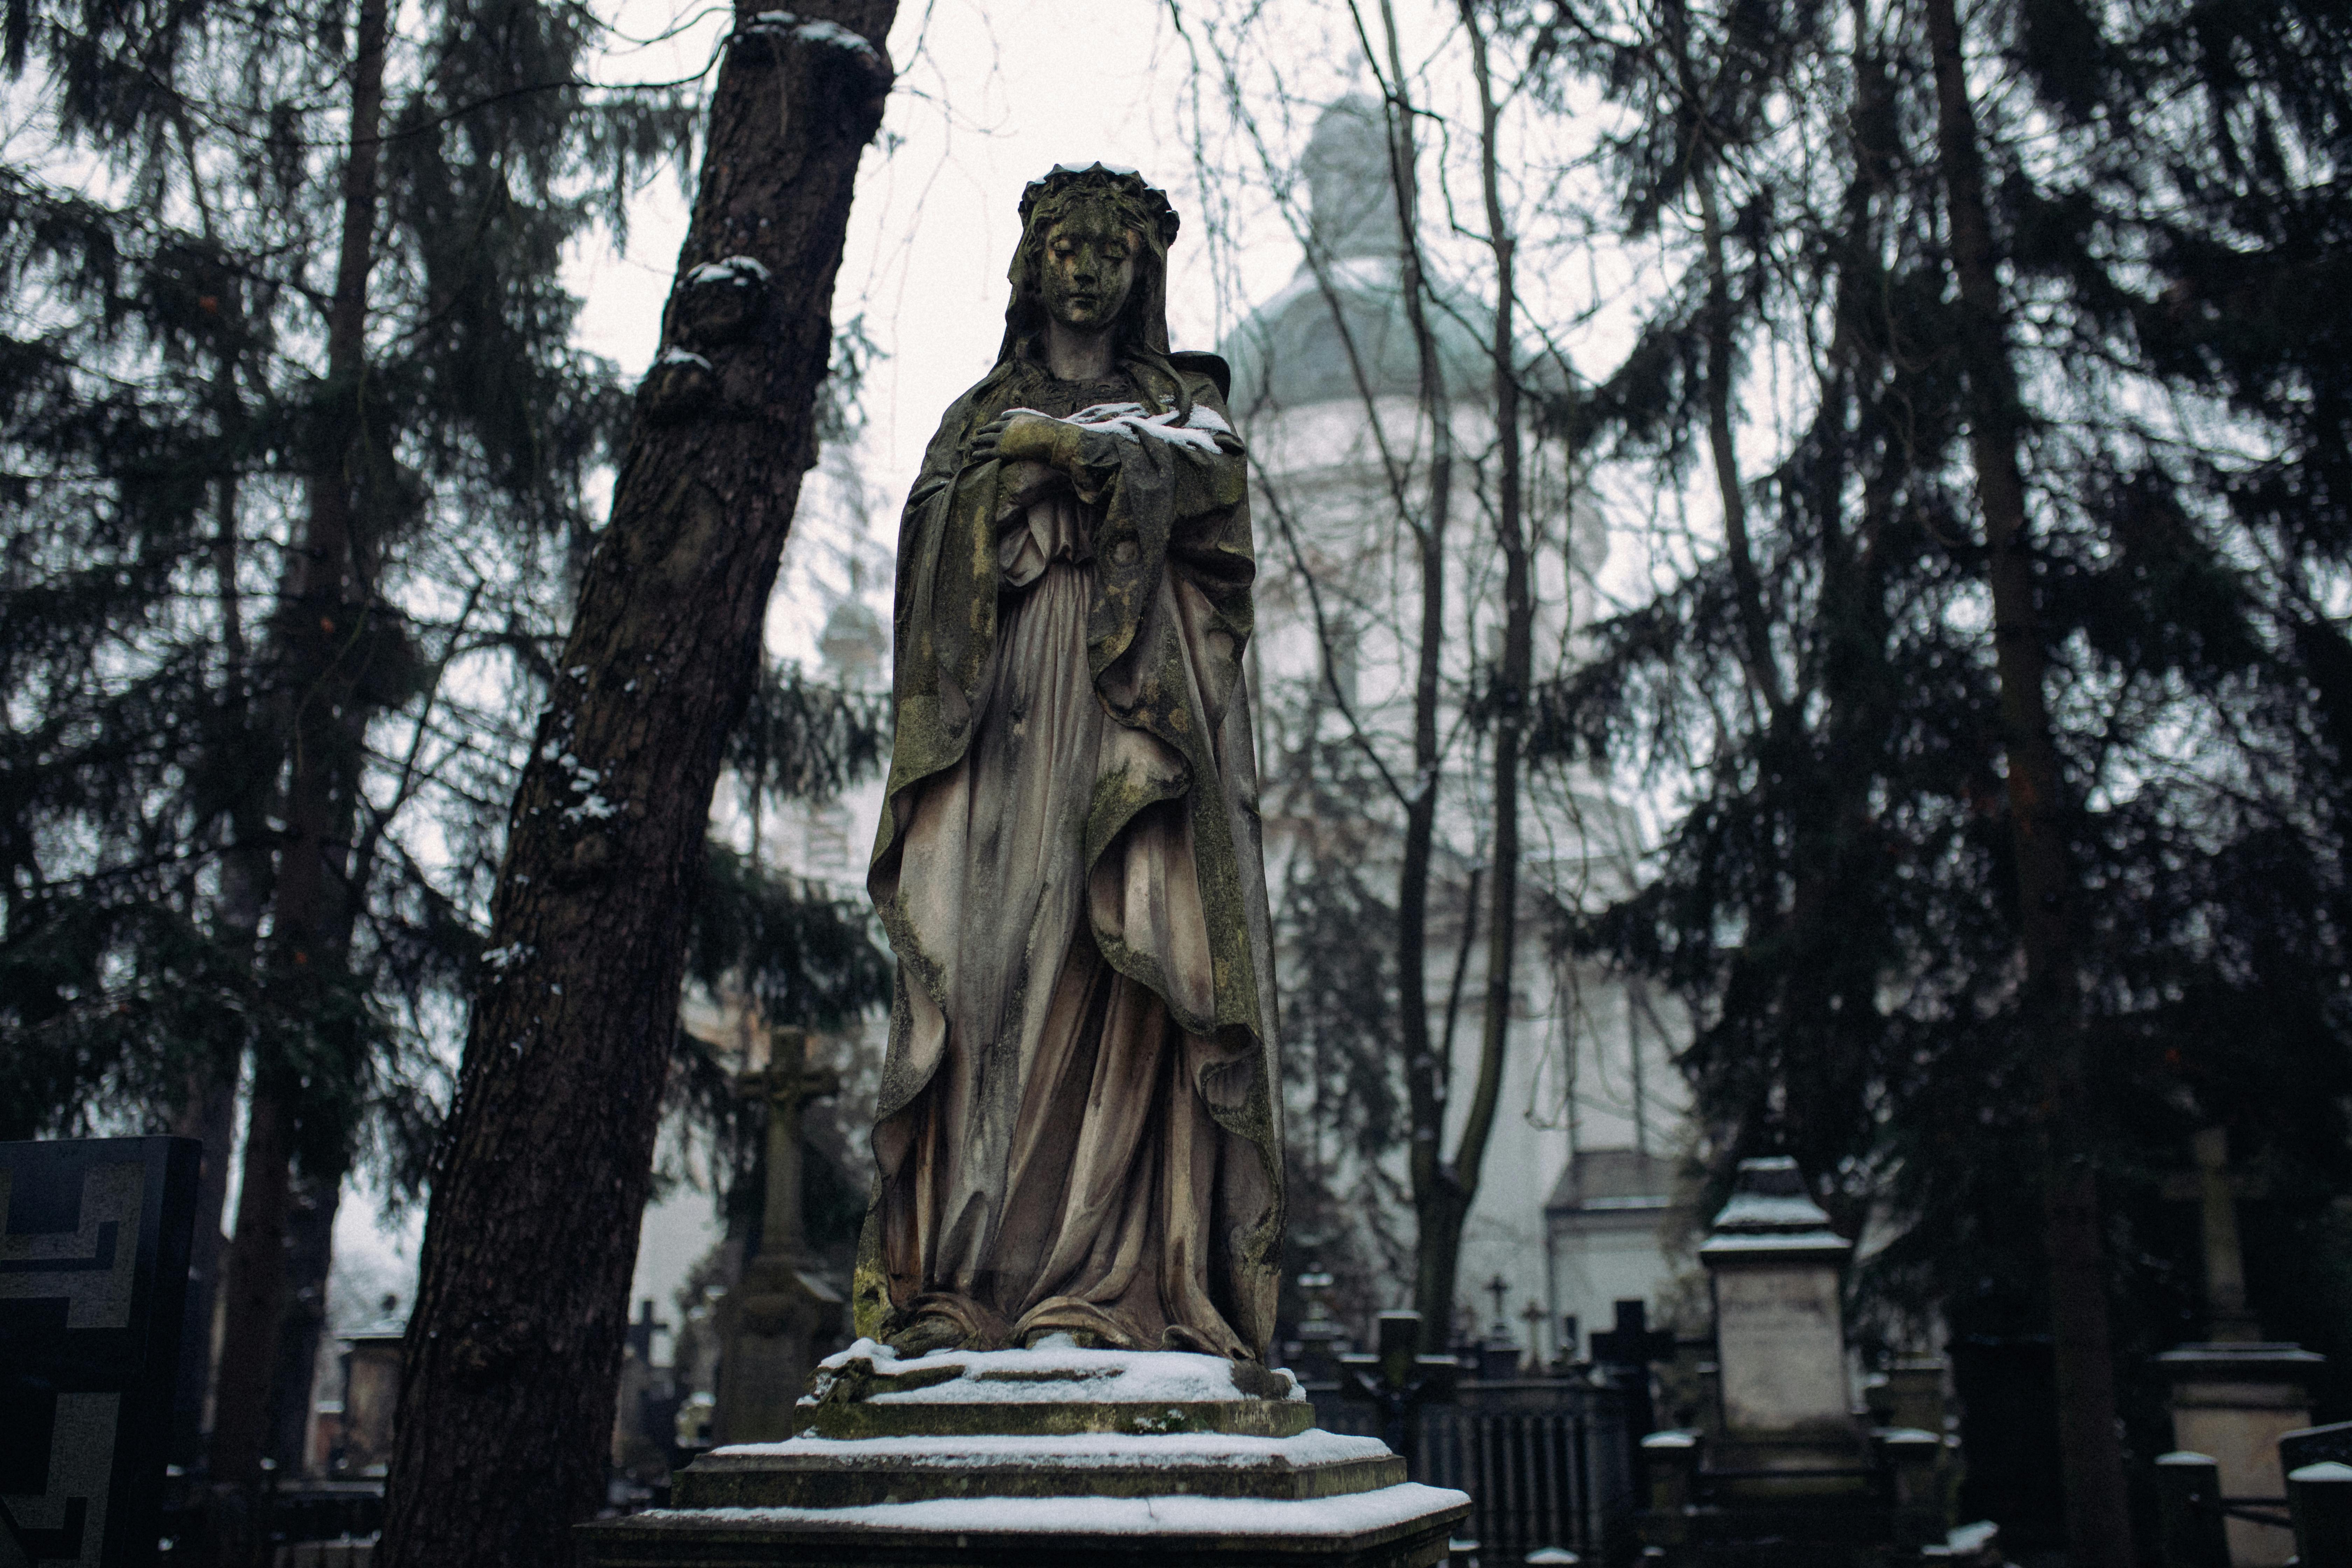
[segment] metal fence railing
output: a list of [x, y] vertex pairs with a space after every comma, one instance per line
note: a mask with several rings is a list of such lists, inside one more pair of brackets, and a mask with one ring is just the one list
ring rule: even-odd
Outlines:
[[[1460, 1531], [1478, 1542], [1480, 1561], [1489, 1568], [1523, 1563], [1528, 1553], [1551, 1547], [1576, 1552], [1587, 1563], [1615, 1563], [1631, 1559], [1634, 1547], [1634, 1484], [1623, 1394], [1617, 1390], [1565, 1378], [1458, 1384], [1454, 1400], [1420, 1406], [1411, 1479], [1462, 1490], [1473, 1499], [1473, 1512]], [[1337, 1385], [1307, 1384], [1320, 1426], [1335, 1432], [1378, 1436], [1381, 1415], [1367, 1402], [1343, 1397]]]

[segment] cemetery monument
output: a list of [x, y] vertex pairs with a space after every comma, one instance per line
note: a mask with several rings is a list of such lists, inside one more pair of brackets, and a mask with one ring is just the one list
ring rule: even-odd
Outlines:
[[1061, 165], [1025, 190], [1003, 339], [993, 369], [946, 411], [902, 516], [897, 577], [894, 757], [868, 883], [899, 964], [874, 1138], [878, 1176], [853, 1283], [857, 1343], [821, 1364], [787, 1441], [721, 1447], [677, 1476], [673, 1508], [582, 1528], [593, 1563], [1149, 1562], [1233, 1565], [1306, 1559], [1409, 1568], [1439, 1562], [1466, 1498], [1404, 1481], [1404, 1464], [1379, 1439], [1321, 1433], [1295, 1378], [1268, 1365], [1282, 1235], [1281, 1131], [1271, 951], [1244, 660], [1255, 571], [1244, 449], [1225, 415], [1226, 369], [1214, 355], [1171, 352], [1165, 322], [1166, 257], [1180, 223], [1165, 196], [1129, 170]]
[[[2248, 1300], [2236, 1215], [2239, 1199], [2258, 1194], [2258, 1185], [2228, 1168], [2226, 1130], [2215, 1127], [2202, 1130], [2192, 1142], [2193, 1166], [2168, 1184], [2168, 1195], [2198, 1203], [2209, 1338], [2173, 1348], [2157, 1357], [2158, 1371], [2168, 1380], [2176, 1453], [2166, 1458], [2206, 1458], [2216, 1465], [2221, 1494], [2235, 1499], [2284, 1499], [2287, 1489], [2280, 1438], [2311, 1424], [2311, 1387], [2326, 1358], [2293, 1343], [2263, 1341]], [[2295, 1542], [2289, 1529], [2235, 1515], [2225, 1522], [2231, 1562], [2252, 1568], [2287, 1563], [2295, 1554]]]
[[0, 1142], [0, 1564], [67, 1562], [86, 1568], [147, 1568], [157, 1561], [169, 1434], [195, 1210], [201, 1146], [190, 1138], [146, 1137]]

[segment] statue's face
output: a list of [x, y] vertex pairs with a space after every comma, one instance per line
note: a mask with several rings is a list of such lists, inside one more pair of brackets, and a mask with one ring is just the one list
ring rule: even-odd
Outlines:
[[1042, 293], [1049, 315], [1063, 326], [1089, 333], [1108, 330], [1118, 319], [1134, 285], [1139, 240], [1109, 215], [1078, 212], [1056, 223], [1047, 237], [1043, 261]]

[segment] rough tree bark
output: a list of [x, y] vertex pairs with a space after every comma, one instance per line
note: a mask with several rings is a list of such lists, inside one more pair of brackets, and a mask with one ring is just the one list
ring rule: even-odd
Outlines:
[[665, 320], [667, 350], [642, 388], [609, 525], [597, 544], [556, 681], [513, 807], [493, 909], [492, 947], [478, 984], [455, 1109], [436, 1173], [404, 1365], [381, 1568], [545, 1567], [572, 1560], [572, 1528], [600, 1507], [637, 1237], [682, 984], [685, 931], [722, 748], [754, 681], [766, 606], [803, 471], [815, 461], [814, 398], [829, 364], [831, 300], [860, 153], [877, 130], [891, 73], [881, 49], [896, 0], [827, 0], [783, 16], [744, 3], [716, 85], [699, 192]]
[[1960, 344], [1973, 465], [1985, 521], [2009, 804], [2017, 868], [2020, 933], [2025, 963], [2024, 1025], [2039, 1038], [2042, 1096], [2039, 1128], [2068, 1538], [2072, 1560], [2083, 1568], [2127, 1568], [2136, 1562], [2116, 1419], [2096, 1171], [2084, 1152], [2089, 1094], [2079, 969], [2074, 945], [2076, 891], [2064, 817], [2067, 794], [2046, 700], [2048, 651], [2039, 615], [2020, 452], [2024, 423], [2009, 344], [1978, 131], [1968, 90], [1956, 0], [1928, 0], [1926, 7], [1937, 96], [1937, 143], [1948, 212], [1951, 259], [1959, 294]]
[[[301, 545], [289, 562], [276, 635], [284, 647], [289, 689], [285, 731], [292, 761], [285, 833], [272, 900], [270, 982], [282, 1009], [324, 994], [348, 931], [342, 876], [364, 720], [356, 698], [364, 669], [370, 576], [356, 549], [356, 481], [367, 303], [379, 184], [389, 0], [361, 0], [352, 67], [349, 150], [342, 173], [340, 246], [334, 290], [328, 309], [328, 419], [307, 489], [309, 506]], [[228, 1303], [219, 1367], [211, 1466], [215, 1481], [247, 1486], [258, 1481], [270, 1443], [271, 1408], [287, 1286], [286, 1243], [303, 1074], [299, 1064], [272, 1058], [258, 1064], [253, 1083], [236, 1224], [225, 1284]]]

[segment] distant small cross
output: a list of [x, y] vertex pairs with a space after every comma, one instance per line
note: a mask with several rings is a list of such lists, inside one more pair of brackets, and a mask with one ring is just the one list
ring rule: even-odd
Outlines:
[[639, 1318], [630, 1324], [626, 1337], [626, 1348], [646, 1365], [652, 1365], [654, 1338], [656, 1333], [668, 1331], [670, 1325], [656, 1318], [654, 1301], [648, 1299], [642, 1301]]
[[1495, 1300], [1494, 1314], [1495, 1331], [1498, 1335], [1507, 1335], [1508, 1331], [1505, 1317], [1506, 1310], [1505, 1300], [1510, 1288], [1508, 1282], [1497, 1272], [1484, 1288]]

